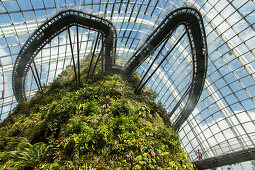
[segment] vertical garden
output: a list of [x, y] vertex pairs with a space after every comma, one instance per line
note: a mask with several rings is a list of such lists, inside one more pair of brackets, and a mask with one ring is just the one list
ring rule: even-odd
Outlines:
[[[145, 89], [138, 95], [134, 94], [134, 89], [138, 78], [137, 74], [128, 80], [119, 75], [105, 75], [97, 71], [93, 78], [88, 78], [86, 74], [82, 74], [80, 87], [77, 86], [72, 75], [72, 69], [67, 69], [53, 82], [48, 86], [44, 87], [44, 94], [37, 93], [29, 102], [24, 102], [16, 107], [13, 113], [0, 124], [0, 169], [108, 169], [159, 169], [163, 168], [170, 169], [193, 169], [193, 166], [184, 152], [180, 145], [177, 133], [172, 129], [170, 124], [167, 120], [166, 113], [162, 106], [154, 102], [155, 95], [150, 89]], [[82, 71], [85, 73], [86, 69]]]

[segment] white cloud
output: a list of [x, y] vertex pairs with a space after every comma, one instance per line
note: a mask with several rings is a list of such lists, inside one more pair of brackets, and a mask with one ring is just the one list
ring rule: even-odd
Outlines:
[[10, 54], [8, 53], [7, 53], [5, 49], [1, 48], [0, 49], [0, 55], [1, 63], [4, 67], [4, 65], [8, 65], [12, 64], [12, 61], [11, 56], [7, 56]]

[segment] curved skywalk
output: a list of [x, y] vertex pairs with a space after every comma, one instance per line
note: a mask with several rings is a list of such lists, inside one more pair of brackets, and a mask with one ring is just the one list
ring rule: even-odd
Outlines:
[[[0, 68], [1, 72], [0, 83], [1, 120], [6, 117], [17, 104], [12, 91], [12, 77], [13, 65], [22, 46], [35, 30], [46, 20], [62, 10], [71, 9], [81, 10], [107, 19], [113, 23], [117, 30], [118, 40], [116, 51], [119, 58], [115, 61], [119, 65], [125, 65], [127, 61], [142, 44], [167, 14], [178, 7], [182, 7], [186, 5], [195, 7], [203, 16], [208, 47], [208, 69], [204, 89], [197, 106], [186, 122], [181, 126], [179, 132], [182, 145], [193, 161], [197, 159], [196, 150], [201, 149], [204, 158], [235, 152], [254, 147], [255, 135], [255, 80], [255, 54], [254, 43], [255, 39], [254, 22], [255, 5], [253, 1], [244, 0], [196, 1], [191, 0], [181, 1], [177, 0], [169, 1], [151, 1], [147, 0], [125, 1], [102, 0], [84, 1], [72, 0], [68, 1], [56, 0], [6, 0], [0, 2]], [[189, 57], [191, 53], [187, 36], [172, 54], [171, 60], [165, 61], [148, 83], [158, 94], [156, 101], [160, 101], [170, 112], [177, 101], [178, 97], [182, 96], [184, 88], [191, 79]], [[57, 38], [47, 44], [37, 57], [38, 70], [42, 79], [42, 84], [49, 84], [67, 65], [71, 64], [71, 53], [69, 47], [68, 34], [60, 34]], [[80, 48], [84, 53], [81, 58], [89, 54], [97, 35], [95, 31], [87, 31], [80, 29], [79, 34], [84, 45]], [[37, 87], [30, 71], [26, 81], [27, 97], [32, 97]], [[184, 28], [180, 27], [173, 33], [173, 37], [167, 43], [161, 54], [166, 53], [182, 34]], [[230, 165], [222, 168], [248, 169], [248, 163]], [[142, 76], [150, 65], [144, 63], [137, 70]], [[146, 63], [152, 63], [155, 54], [146, 59]], [[75, 28], [70, 30], [71, 36], [75, 37]], [[155, 62], [152, 67], [156, 68], [159, 62]], [[173, 115], [171, 122], [175, 120]]]

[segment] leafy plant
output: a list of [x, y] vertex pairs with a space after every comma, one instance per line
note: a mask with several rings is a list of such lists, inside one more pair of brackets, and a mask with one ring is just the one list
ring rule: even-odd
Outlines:
[[44, 87], [45, 94], [37, 93], [31, 101], [22, 103], [14, 110], [13, 114], [4, 120], [0, 125], [0, 149], [1, 153], [0, 160], [0, 167], [7, 169], [74, 169], [146, 169], [193, 169], [193, 167], [180, 145], [178, 134], [172, 128], [165, 110], [162, 105], [155, 103], [153, 98], [157, 95], [152, 91], [147, 88], [138, 95], [134, 94], [134, 90], [135, 86], [139, 80], [139, 76], [136, 72], [134, 76], [127, 79], [120, 75], [103, 75], [97, 67], [93, 80], [85, 78], [87, 69], [84, 65], [82, 72], [84, 73], [81, 77], [81, 85], [79, 88], [75, 82], [72, 68], [64, 71], [51, 85]]
[[33, 145], [32, 145], [28, 143], [21, 143], [18, 145], [18, 149], [15, 151], [11, 151], [2, 153], [1, 156], [1, 160], [3, 160], [5, 162], [3, 168], [3, 169], [7, 169], [18, 168], [16, 169], [29, 168], [40, 167], [44, 162], [46, 158], [47, 147], [45, 143], [40, 142]]
[[255, 169], [255, 156], [253, 156], [254, 160], [251, 161], [251, 165], [253, 166], [253, 169]]

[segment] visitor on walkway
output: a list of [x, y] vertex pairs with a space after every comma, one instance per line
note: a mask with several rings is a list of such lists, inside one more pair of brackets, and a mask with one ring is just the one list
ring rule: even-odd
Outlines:
[[199, 161], [200, 160], [202, 160], [202, 154], [200, 150], [198, 149], [197, 151]]

